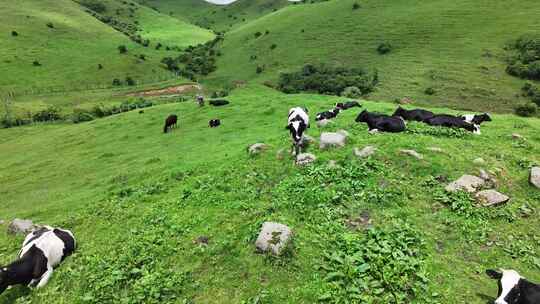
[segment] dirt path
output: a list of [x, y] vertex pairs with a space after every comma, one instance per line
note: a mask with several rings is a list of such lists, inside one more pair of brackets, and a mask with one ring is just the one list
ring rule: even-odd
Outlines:
[[127, 94], [127, 96], [133, 96], [150, 97], [157, 96], [176, 95], [191, 91], [198, 91], [202, 90], [202, 86], [195, 84], [186, 84], [182, 85], [177, 85], [168, 87], [161, 89], [157, 89], [135, 92]]

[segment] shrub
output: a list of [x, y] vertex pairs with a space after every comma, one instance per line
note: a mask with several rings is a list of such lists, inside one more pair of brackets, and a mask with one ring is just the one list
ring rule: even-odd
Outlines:
[[137, 84], [136, 83], [134, 79], [128, 76], [127, 76], [125, 80], [127, 85], [129, 86], [133, 86]]
[[515, 114], [519, 116], [526, 117], [531, 117], [536, 115], [538, 106], [536, 104], [532, 103], [524, 103], [526, 104], [518, 105], [515, 109]]
[[94, 120], [94, 117], [89, 111], [81, 109], [75, 109], [72, 115], [71, 119], [73, 122], [74, 123], [78, 123], [90, 121]]
[[431, 87], [429, 87], [425, 89], [424, 93], [427, 95], [435, 95], [436, 93], [435, 89]]
[[307, 64], [300, 71], [291, 73], [281, 73], [278, 83], [278, 89], [285, 93], [297, 93], [304, 91], [316, 92], [320, 94], [326, 94], [339, 95], [348, 87], [357, 87], [363, 96], [373, 91], [378, 82], [377, 72], [371, 75], [362, 69], [353, 68], [331, 67], [323, 65], [318, 66]]
[[39, 61], [35, 60], [34, 62], [33, 60], [33, 66], [41, 66], [41, 63]]
[[271, 50], [273, 50], [277, 48], [277, 45], [276, 44], [272, 44], [270, 47]]
[[122, 84], [121, 80], [120, 80], [116, 78], [114, 79], [113, 80], [112, 85], [115, 86], [121, 86]]
[[144, 54], [140, 54], [139, 57], [139, 59], [145, 61], [146, 60], [146, 56]]
[[61, 113], [59, 108], [54, 106], [49, 106], [49, 107], [36, 113], [32, 116], [33, 121], [44, 122], [61, 120], [62, 118]]
[[508, 57], [508, 65], [506, 69], [507, 73], [514, 76], [526, 79], [535, 79], [540, 80], [540, 35], [524, 35], [519, 38], [508, 47], [508, 51], [511, 52]]
[[127, 53], [127, 49], [125, 45], [122, 45], [118, 46], [118, 49], [120, 54], [124, 54]]
[[356, 10], [360, 8], [360, 4], [355, 2], [353, 5], [353, 10]]
[[11, 34], [14, 38], [15, 37], [19, 35], [18, 32], [14, 31], [12, 31]]
[[257, 66], [256, 71], [257, 74], [261, 74], [263, 71], [264, 70], [263, 67], [259, 66]]
[[157, 43], [156, 47], [154, 48], [157, 50], [159, 50], [162, 46], [162, 44], [161, 43]]
[[261, 32], [257, 32], [254, 34], [255, 38], [259, 38], [262, 34]]
[[103, 68], [102, 64], [98, 64], [98, 68], [99, 70], [103, 69]]
[[97, 13], [101, 14], [105, 12], [106, 12], [107, 9], [105, 5], [102, 3], [95, 0], [84, 0], [80, 2], [81, 5]]
[[382, 55], [389, 53], [392, 49], [392, 48], [391, 44], [387, 43], [388, 42], [383, 42], [382, 44], [381, 42], [377, 48], [378, 53]]
[[354, 86], [350, 86], [350, 87], [345, 88], [341, 94], [341, 96], [343, 96], [349, 98], [358, 98], [362, 96], [362, 92], [359, 88]]
[[540, 60], [535, 60], [537, 61], [531, 62], [528, 66], [528, 78], [532, 79], [536, 79], [540, 80]]
[[49, 22], [45, 25], [50, 28], [54, 28], [54, 26], [52, 22]]

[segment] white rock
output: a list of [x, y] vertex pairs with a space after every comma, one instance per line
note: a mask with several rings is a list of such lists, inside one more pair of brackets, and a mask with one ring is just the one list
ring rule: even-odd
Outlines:
[[531, 169], [530, 176], [530, 183], [535, 186], [535, 187], [540, 189], [540, 167], [534, 167]]
[[417, 152], [413, 150], [408, 150], [404, 149], [406, 150], [400, 150], [400, 153], [408, 155], [413, 157], [419, 160], [421, 160], [423, 159], [423, 155], [422, 155]]
[[34, 230], [36, 227], [31, 220], [15, 219], [9, 224], [8, 229], [8, 233], [15, 234], [27, 234]]
[[255, 244], [258, 252], [270, 252], [275, 255], [279, 256], [292, 240], [292, 233], [291, 229], [287, 226], [279, 223], [271, 222], [265, 222], [262, 226], [261, 230]]
[[355, 147], [353, 151], [354, 155], [357, 157], [362, 158], [366, 158], [374, 154], [377, 150], [378, 149], [374, 146], [367, 146], [360, 150], [360, 149]]
[[492, 190], [487, 190], [481, 191], [476, 194], [476, 199], [484, 206], [493, 206], [505, 203], [510, 199], [509, 197], [496, 191], [497, 190], [490, 189]]
[[444, 150], [438, 147], [429, 147], [426, 149], [432, 152], [440, 153], [444, 153]]
[[300, 166], [308, 165], [316, 161], [316, 156], [310, 153], [300, 153], [296, 158], [296, 164]]
[[256, 143], [249, 146], [248, 149], [249, 154], [253, 154], [252, 155], [261, 153], [262, 152], [268, 148], [269, 146], [263, 143]]
[[449, 192], [454, 192], [462, 190], [462, 191], [466, 191], [470, 193], [476, 192], [476, 190], [483, 186], [486, 183], [483, 179], [476, 176], [470, 175], [464, 175], [457, 180], [449, 184], [445, 189]]
[[324, 149], [328, 147], [341, 147], [345, 146], [346, 142], [346, 136], [340, 133], [324, 132], [322, 134], [321, 132], [320, 142], [319, 147], [320, 145], [320, 149]]

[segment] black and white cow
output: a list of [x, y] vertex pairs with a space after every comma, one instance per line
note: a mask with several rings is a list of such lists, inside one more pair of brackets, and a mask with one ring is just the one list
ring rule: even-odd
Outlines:
[[422, 122], [434, 116], [434, 113], [431, 112], [426, 110], [420, 109], [407, 110], [401, 107], [398, 107], [392, 116], [399, 116], [406, 120]]
[[498, 271], [489, 269], [485, 271], [489, 277], [498, 281], [498, 295], [493, 304], [536, 304], [540, 303], [540, 285], [528, 281], [519, 275], [519, 273], [513, 270], [507, 270], [501, 269]]
[[46, 285], [52, 275], [54, 267], [61, 263], [65, 258], [73, 253], [76, 247], [76, 243], [73, 233], [67, 230], [45, 226], [32, 232], [26, 236], [21, 249], [18, 255], [18, 259], [12, 263], [4, 267], [0, 268], [0, 293], [2, 293], [7, 287], [20, 284], [40, 288]]
[[480, 130], [479, 126], [468, 123], [459, 117], [451, 115], [445, 114], [437, 114], [430, 118], [425, 120], [424, 122], [432, 126], [452, 127], [465, 129], [475, 134], [480, 135]]
[[296, 157], [300, 153], [300, 149], [302, 144], [304, 140], [304, 133], [306, 129], [310, 127], [309, 121], [308, 110], [300, 107], [290, 108], [288, 118], [288, 123], [286, 127], [290, 132]]
[[316, 116], [315, 120], [318, 121], [332, 119], [336, 117], [340, 113], [341, 109], [339, 108], [334, 108], [334, 109], [323, 112], [318, 113]]
[[361, 107], [361, 105], [356, 101], [350, 101], [348, 102], [342, 102], [336, 103], [335, 108], [337, 108], [341, 110], [346, 110], [355, 107]]
[[485, 113], [483, 114], [468, 114], [460, 116], [461, 119], [468, 123], [476, 125], [480, 125], [484, 122], [489, 121], [487, 122], [492, 121], [492, 120], [489, 114]]
[[203, 107], [205, 102], [204, 101], [204, 97], [201, 95], [197, 95], [196, 97], [196, 101], [199, 106], [199, 107]]
[[405, 131], [406, 125], [404, 119], [398, 116], [389, 116], [384, 114], [376, 113], [371, 113], [365, 110], [364, 109], [357, 117], [355, 121], [358, 122], [363, 122], [367, 123], [370, 132], [375, 131], [389, 132], [396, 133]]
[[221, 123], [220, 119], [213, 119], [209, 121], [209, 127], [213, 128], [217, 127], [221, 125]]

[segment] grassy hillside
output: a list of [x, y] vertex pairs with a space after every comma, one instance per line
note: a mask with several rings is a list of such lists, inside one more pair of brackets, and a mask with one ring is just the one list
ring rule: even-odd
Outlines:
[[[276, 12], [237, 27], [227, 33], [217, 71], [211, 80], [216, 83], [227, 81], [256, 79], [260, 82], [267, 80], [275, 80], [280, 72], [295, 70], [307, 63], [322, 63], [378, 69], [381, 82], [379, 89], [371, 98], [391, 100], [396, 98], [409, 97], [425, 105], [441, 105], [462, 109], [489, 111], [510, 111], [519, 100], [516, 96], [524, 82], [506, 75], [503, 48], [505, 43], [525, 33], [540, 31], [540, 8], [538, 2], [533, 0], [491, 1], [492, 2], [466, 0], [452, 1], [437, 0], [433, 1], [377, 1], [373, 0], [361, 1], [359, 9], [353, 9], [354, 0], [343, 0], [304, 5], [291, 5]], [[383, 42], [392, 44], [392, 52], [381, 56], [376, 49]], [[433, 88], [436, 94], [431, 96], [424, 93], [427, 88]], [[266, 70], [260, 75], [256, 74], [257, 65]], [[255, 34], [270, 32], [257, 38]]]
[[[0, 81], [1, 92], [14, 91], [20, 94], [32, 94], [45, 92], [78, 90], [105, 86], [110, 87], [114, 78], [124, 81], [128, 75], [140, 84], [173, 78], [172, 74], [159, 67], [160, 60], [169, 54], [175, 54], [164, 50], [157, 51], [152, 47], [146, 48], [133, 42], [124, 35], [86, 13], [81, 6], [71, 0], [49, 1], [24, 0], [15, 2], [9, 1], [0, 3], [0, 9], [3, 13], [3, 21], [0, 25], [0, 42], [3, 46], [0, 51], [2, 62], [0, 66], [0, 74], [4, 75]], [[142, 35], [151, 39], [182, 46], [199, 43], [211, 39], [213, 35], [209, 32], [169, 17], [160, 15], [148, 8], [142, 7], [136, 13], [143, 30]], [[124, 44], [129, 51], [125, 54], [120, 54], [117, 48]], [[139, 55], [145, 55], [145, 60], [141, 59]], [[12, 31], [16, 32], [18, 36], [13, 36]], [[34, 66], [35, 60], [40, 66]], [[97, 68], [100, 63], [103, 69]]]
[[[286, 109], [293, 105], [306, 105], [313, 114], [332, 105], [339, 98], [314, 95], [284, 95], [260, 86], [250, 85], [228, 97], [232, 104], [222, 108], [199, 108], [193, 103], [173, 104], [146, 109], [144, 114], [132, 112], [77, 125], [51, 124], [0, 130], [0, 212], [4, 220], [20, 217], [73, 229], [78, 239], [79, 251], [63, 263], [45, 289], [29, 292], [22, 288], [9, 289], [0, 298], [0, 303], [304, 303], [353, 301], [396, 303], [450, 303], [484, 304], [495, 297], [498, 287], [482, 273], [487, 268], [498, 267], [515, 268], [531, 280], [538, 281], [540, 242], [532, 232], [539, 230], [540, 192], [527, 184], [528, 166], [540, 163], [540, 120], [498, 115], [482, 128], [482, 136], [433, 129], [412, 123], [408, 133], [368, 135], [365, 125], [353, 123], [358, 110], [345, 111], [327, 131], [345, 129], [352, 134], [346, 148], [320, 151], [316, 145], [309, 149], [320, 159], [310, 168], [296, 168], [288, 156], [281, 160], [275, 157], [280, 148], [289, 148], [288, 133], [284, 130]], [[477, 208], [466, 195], [448, 195], [441, 190], [445, 183], [466, 173], [476, 174], [480, 167], [472, 162], [480, 156], [486, 162], [482, 166], [496, 176], [498, 190], [513, 197], [507, 205], [497, 208]], [[253, 244], [263, 220], [285, 222], [295, 230], [294, 249], [281, 259], [255, 254]], [[0, 265], [10, 261], [16, 254], [22, 238], [0, 233]], [[161, 133], [163, 118], [170, 113], [179, 113], [180, 126], [170, 134]], [[371, 159], [359, 160], [352, 155], [352, 148], [375, 145], [379, 149]], [[265, 142], [272, 146], [259, 157], [247, 157], [245, 150], [248, 143]], [[364, 102], [364, 108], [390, 113], [395, 107], [392, 103]], [[372, 230], [352, 229], [360, 214], [371, 219]], [[399, 149], [414, 149], [425, 156], [422, 161], [400, 154]], [[210, 118], [222, 118], [223, 125], [215, 130], [206, 126]], [[197, 245], [198, 236], [209, 236], [209, 245]], [[526, 140], [511, 140], [510, 133], [519, 132]], [[336, 160], [341, 167], [333, 169], [327, 167], [328, 160]], [[321, 131], [313, 125], [308, 133], [316, 138]], [[431, 152], [428, 147], [440, 147], [443, 153]], [[450, 111], [436, 107], [437, 113]]]
[[158, 9], [162, 13], [184, 20], [188, 20], [192, 23], [205, 28], [210, 28], [216, 31], [227, 31], [238, 26], [242, 25], [268, 14], [288, 5], [293, 5], [286, 0], [240, 0], [228, 5], [216, 5], [200, 0], [184, 0], [180, 1], [170, 0], [140, 0], [139, 2], [150, 7]]

